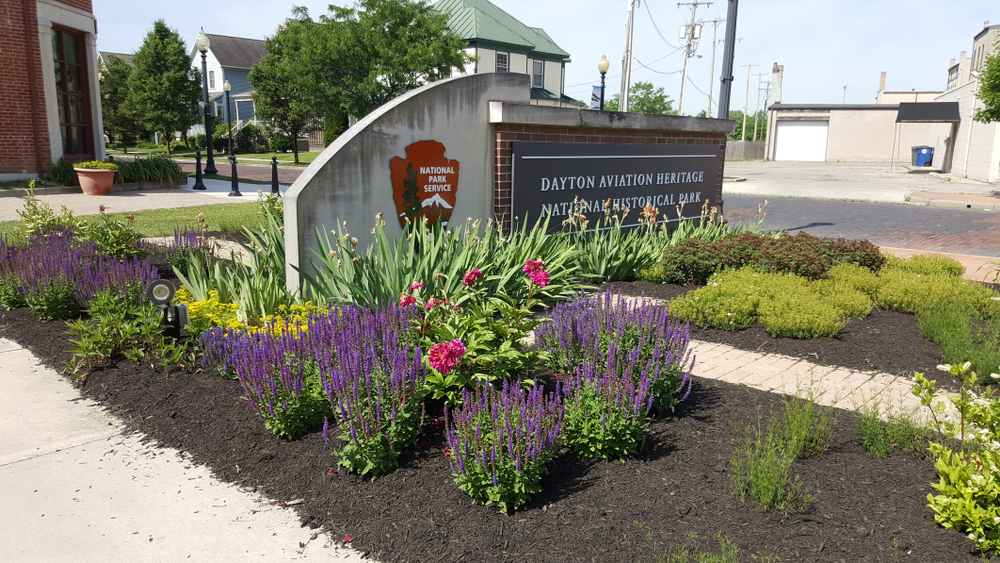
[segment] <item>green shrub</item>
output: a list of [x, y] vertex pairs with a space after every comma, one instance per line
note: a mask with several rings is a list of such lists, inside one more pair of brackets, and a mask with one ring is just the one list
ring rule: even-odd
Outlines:
[[89, 170], [118, 170], [118, 165], [111, 162], [104, 162], [95, 160], [93, 161], [80, 162], [73, 164], [74, 168]]
[[824, 280], [820, 283], [812, 282], [798, 276], [759, 272], [750, 266], [735, 270], [725, 270], [711, 276], [706, 286], [677, 297], [668, 304], [671, 314], [701, 327], [737, 331], [745, 328], [757, 319], [770, 336], [779, 337], [811, 338], [836, 335], [844, 325], [843, 316], [866, 316], [870, 303], [866, 297], [845, 284]]
[[25, 302], [39, 320], [54, 320], [78, 317], [80, 312], [80, 305], [77, 300], [75, 290], [72, 283], [51, 280], [48, 284], [33, 289], [25, 294]]
[[233, 131], [233, 151], [236, 153], [246, 154], [267, 152], [268, 145], [261, 128], [252, 124], [246, 125], [237, 132]]
[[206, 149], [206, 134], [197, 134], [188, 136], [187, 141], [187, 147], [190, 149]]
[[831, 279], [811, 281], [808, 288], [821, 298], [822, 302], [833, 307], [842, 315], [855, 318], [863, 318], [868, 316], [872, 307], [872, 301], [867, 295], [847, 282]]
[[294, 150], [294, 143], [288, 138], [280, 136], [275, 136], [270, 139], [269, 143], [271, 152], [289, 152]]
[[915, 255], [907, 259], [892, 256], [888, 259], [886, 267], [906, 270], [915, 273], [925, 275], [947, 275], [957, 277], [961, 277], [965, 272], [965, 267], [958, 261], [946, 256], [938, 254], [930, 254], [926, 255]]
[[11, 310], [22, 307], [27, 305], [22, 292], [18, 290], [18, 285], [14, 279], [0, 278], [0, 305], [7, 310]]
[[927, 275], [915, 273], [906, 269], [891, 267], [882, 272], [880, 276], [883, 283], [876, 293], [876, 305], [886, 309], [909, 313], [919, 313], [923, 310], [934, 307], [940, 303], [966, 300], [980, 307], [988, 307], [988, 301], [996, 294], [992, 290], [976, 282], [946, 274], [935, 274]]
[[45, 180], [67, 186], [78, 186], [79, 182], [75, 171], [72, 164], [61, 158], [45, 175]]
[[661, 260], [662, 268], [648, 273], [659, 281], [705, 283], [711, 274], [725, 268], [738, 268], [751, 264], [762, 272], [791, 273], [810, 279], [824, 278], [831, 267], [840, 263], [854, 263], [876, 272], [885, 260], [876, 246], [865, 240], [825, 239], [811, 236], [804, 232], [793, 236], [789, 235], [774, 238], [751, 233], [744, 233], [709, 242], [687, 239], [666, 250]]
[[[854, 263], [842, 263], [834, 266], [828, 271], [828, 279], [845, 284], [852, 289], [873, 298], [883, 283], [882, 279], [875, 273], [869, 269]], [[887, 267], [883, 264], [882, 270]]]
[[171, 182], [179, 182], [187, 176], [167, 155], [153, 155], [147, 158], [136, 158], [132, 161], [120, 161], [118, 171], [115, 177], [115, 183], [121, 184], [128, 183]]
[[778, 338], [814, 338], [835, 336], [845, 324], [841, 319], [841, 311], [826, 302], [819, 296], [806, 290], [789, 295], [761, 300], [757, 312], [757, 320], [769, 335]]
[[1000, 301], [992, 299], [976, 302], [966, 299], [950, 299], [938, 303], [922, 310], [918, 318], [920, 329], [925, 339], [941, 346], [943, 360], [951, 365], [969, 361], [972, 365], [972, 369], [978, 372], [987, 373], [996, 371], [1000, 365]]

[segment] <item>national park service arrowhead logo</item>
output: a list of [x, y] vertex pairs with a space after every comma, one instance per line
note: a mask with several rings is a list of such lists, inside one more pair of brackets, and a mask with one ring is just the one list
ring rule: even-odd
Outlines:
[[459, 172], [459, 161], [449, 160], [444, 156], [446, 146], [436, 141], [429, 140], [417, 142], [406, 147], [406, 159], [396, 157], [391, 160], [390, 165], [393, 189], [400, 224], [405, 226], [407, 218], [411, 223], [426, 218], [429, 223], [434, 223], [440, 220], [446, 224], [451, 218], [456, 201]]

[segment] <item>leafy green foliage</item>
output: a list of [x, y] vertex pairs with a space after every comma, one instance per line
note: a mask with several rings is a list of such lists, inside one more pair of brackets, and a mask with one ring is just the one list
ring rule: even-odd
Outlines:
[[356, 247], [357, 241], [345, 229], [339, 229], [333, 242], [323, 233], [317, 232], [318, 247], [313, 274], [301, 272], [312, 297], [318, 301], [353, 302], [372, 306], [399, 298], [415, 280], [439, 280], [438, 272], [443, 275], [443, 292], [455, 295], [466, 272], [479, 267], [485, 276], [477, 282], [477, 290], [485, 299], [502, 293], [515, 301], [526, 301], [528, 292], [521, 270], [525, 263], [540, 256], [546, 257], [546, 268], [550, 276], [549, 284], [535, 294], [534, 301], [544, 303], [567, 298], [583, 288], [573, 280], [577, 252], [567, 239], [545, 235], [548, 221], [539, 221], [530, 229], [525, 225], [509, 235], [504, 235], [497, 224], [490, 220], [482, 232], [479, 221], [448, 229], [438, 224], [421, 223], [408, 225], [398, 240], [390, 242], [384, 230], [384, 222], [379, 214], [375, 226], [375, 242], [362, 253]]
[[833, 436], [832, 408], [818, 408], [812, 398], [806, 400], [784, 397], [784, 414], [779, 416], [772, 412], [765, 420], [759, 406], [756, 420], [748, 423], [742, 430], [742, 436], [733, 440], [734, 450], [730, 460], [730, 482], [732, 494], [745, 501], [747, 495], [754, 499], [761, 511], [776, 509], [786, 512], [797, 507], [805, 510], [813, 501], [813, 497], [805, 490], [797, 476], [793, 478], [791, 474], [793, 463], [800, 458], [820, 454], [826, 451]]
[[72, 164], [60, 158], [44, 176], [46, 180], [66, 186], [79, 186], [79, 181]]
[[[956, 452], [942, 443], [932, 443], [929, 448], [936, 460], [935, 465], [940, 481], [932, 484], [938, 495], [928, 494], [929, 507], [935, 512], [935, 520], [944, 527], [964, 534], [984, 553], [1000, 549], [1000, 444], [996, 437], [1000, 427], [1000, 400], [991, 386], [980, 395], [973, 391], [979, 381], [969, 362], [961, 365], [956, 364], [939, 366], [961, 380], [962, 386], [958, 396], [948, 397], [958, 416], [945, 417], [946, 404], [936, 400], [936, 381], [927, 379], [922, 373], [915, 373], [913, 394], [931, 411], [932, 425], [940, 434], [960, 441]], [[998, 379], [1000, 375], [992, 373], [991, 378]]]
[[119, 165], [109, 162], [95, 161], [90, 161], [74, 163], [73, 166], [76, 168], [88, 170], [117, 170]]
[[61, 280], [50, 280], [50, 282], [25, 295], [25, 302], [39, 320], [53, 320], [74, 318], [80, 315], [80, 305], [76, 298], [76, 293], [72, 283]]
[[[273, 405], [273, 412], [267, 409], [260, 409], [259, 413], [264, 419], [265, 427], [279, 437], [289, 440], [294, 440], [323, 424], [324, 420], [332, 414], [330, 404], [322, 385], [320, 376], [315, 362], [301, 361], [302, 369], [306, 372], [304, 384], [301, 391], [294, 397], [290, 390], [280, 389], [279, 393], [284, 394], [280, 403]], [[298, 359], [288, 358], [289, 362], [300, 363]]]
[[146, 158], [138, 157], [131, 161], [118, 161], [118, 170], [115, 176], [115, 183], [122, 184], [158, 182], [179, 182], [187, 176], [178, 165], [165, 155], [153, 155]]
[[82, 223], [79, 228], [81, 237], [85, 240], [92, 240], [99, 244], [103, 253], [125, 258], [132, 257], [144, 257], [149, 253], [146, 245], [142, 243], [142, 236], [132, 228], [133, 219], [131, 215], [125, 220], [118, 219], [107, 214], [105, 208], [101, 206], [99, 216], [99, 221]]
[[757, 320], [770, 335], [777, 337], [810, 338], [836, 335], [846, 322], [844, 317], [853, 316], [862, 317], [867, 315], [872, 305], [868, 297], [842, 282], [831, 281], [811, 282], [799, 276], [760, 272], [749, 266], [736, 270], [725, 270], [712, 275], [707, 281], [707, 285], [672, 300], [669, 305], [671, 313], [698, 326], [734, 331], [742, 330]]
[[20, 229], [25, 238], [38, 234], [77, 229], [80, 222], [66, 206], [62, 206], [61, 211], [57, 213], [34, 195], [34, 181], [29, 183], [29, 194], [24, 198], [23, 209], [17, 211], [20, 218]]
[[187, 130], [198, 118], [198, 102], [202, 95], [200, 72], [193, 68], [187, 48], [175, 30], [169, 28], [161, 18], [156, 21], [132, 60], [134, 68], [128, 80], [129, 93], [125, 105], [131, 113], [137, 117], [140, 126], [147, 131], [159, 133], [168, 139], [173, 139], [174, 132]]
[[0, 305], [7, 310], [11, 310], [28, 305], [23, 294], [19, 289], [15, 280], [4, 277], [0, 277]]
[[[660, 115], [677, 115], [677, 111], [672, 106], [672, 101], [666, 94], [664, 88], [655, 88], [651, 82], [638, 81], [632, 84], [629, 90], [629, 112]], [[620, 95], [616, 94], [609, 99], [605, 101], [604, 110], [609, 111], [619, 111]]]
[[648, 413], [642, 408], [637, 416], [631, 416], [620, 409], [609, 408], [608, 397], [598, 392], [594, 383], [589, 382], [576, 389], [574, 393], [566, 398], [566, 407], [562, 439], [565, 446], [577, 456], [588, 458], [622, 459], [637, 452], [643, 440], [648, 423]]
[[271, 140], [271, 150], [277, 151], [285, 148], [275, 148], [275, 142], [294, 151], [294, 163], [299, 164], [298, 148], [295, 142], [303, 133], [317, 129], [320, 125], [322, 115], [314, 103], [307, 97], [308, 86], [301, 83], [310, 79], [310, 68], [300, 53], [307, 41], [311, 24], [290, 18], [279, 27], [274, 35], [265, 39], [267, 54], [250, 69], [249, 79], [254, 88], [252, 95], [256, 113], [266, 124]]
[[87, 310], [89, 318], [68, 322], [73, 356], [69, 364], [74, 374], [83, 377], [80, 372], [101, 364], [127, 359], [135, 361], [146, 361], [163, 367], [180, 363], [187, 347], [164, 336], [161, 324], [162, 311], [142, 297], [142, 288], [136, 284], [129, 287], [124, 297], [117, 289], [100, 292], [91, 302]]
[[143, 130], [138, 116], [135, 112], [135, 106], [128, 103], [130, 93], [129, 80], [133, 70], [133, 66], [117, 55], [109, 55], [100, 73], [100, 82], [102, 119], [105, 130], [114, 141], [121, 145], [125, 153], [127, 153], [128, 144], [136, 137], [142, 134]]
[[993, 55], [987, 58], [981, 72], [981, 76], [979, 80], [979, 89], [976, 95], [982, 102], [983, 107], [976, 109], [974, 119], [980, 122], [987, 123], [1000, 121], [1000, 49], [996, 49]]
[[547, 358], [547, 352], [527, 349], [526, 339], [543, 320], [531, 317], [530, 300], [533, 292], [529, 287], [528, 302], [519, 302], [501, 293], [490, 297], [482, 296], [474, 283], [453, 293], [447, 293], [445, 279], [440, 275], [437, 289], [425, 297], [418, 290], [405, 292], [404, 298], [412, 294], [415, 301], [412, 306], [420, 307], [426, 313], [413, 321], [414, 334], [418, 334], [422, 350], [430, 350], [434, 344], [458, 340], [467, 349], [458, 365], [444, 373], [435, 369], [426, 355], [424, 360], [428, 370], [425, 388], [436, 399], [444, 398], [452, 407], [460, 403], [462, 389], [471, 389], [484, 384], [497, 384], [505, 378], [526, 382], [533, 379], [538, 368]]
[[900, 451], [912, 457], [921, 459], [929, 455], [928, 446], [934, 435], [933, 430], [916, 422], [913, 417], [898, 413], [889, 414], [884, 421], [880, 416], [878, 408], [875, 404], [859, 411], [856, 422], [859, 443], [865, 448], [867, 456], [872, 459], [885, 459], [892, 451]]
[[704, 242], [692, 238], [683, 240], [666, 250], [661, 261], [663, 268], [661, 281], [676, 283], [692, 282], [704, 284], [710, 275], [724, 268], [738, 268], [750, 264], [764, 272], [791, 273], [810, 279], [823, 278], [834, 265], [842, 263], [854, 263], [877, 272], [885, 259], [876, 246], [867, 241], [849, 241], [842, 239], [822, 239], [802, 232], [794, 236], [786, 235], [775, 238], [746, 233], [727, 237], [711, 242]]
[[[302, 63], [309, 72], [307, 83], [316, 90], [307, 95], [325, 108], [322, 115], [327, 115], [342, 103], [352, 115], [360, 118], [392, 99], [423, 84], [450, 76], [453, 68], [463, 68], [472, 58], [464, 52], [465, 42], [448, 28], [446, 15], [438, 13], [426, 3], [409, 0], [359, 0], [356, 9], [331, 5], [329, 14], [321, 17], [318, 22], [307, 21], [305, 43], [294, 54], [305, 59]], [[308, 18], [308, 12], [298, 10], [299, 17]]]

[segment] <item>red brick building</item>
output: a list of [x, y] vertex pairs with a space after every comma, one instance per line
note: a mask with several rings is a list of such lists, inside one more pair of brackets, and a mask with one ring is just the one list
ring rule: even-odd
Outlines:
[[98, 77], [96, 44], [97, 28], [91, 0], [0, 0], [0, 133], [0, 180], [36, 178], [61, 158], [74, 161], [105, 158]]

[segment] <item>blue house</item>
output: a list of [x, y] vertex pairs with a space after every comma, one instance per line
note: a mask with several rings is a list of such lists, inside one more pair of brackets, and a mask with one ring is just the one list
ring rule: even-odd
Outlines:
[[[258, 123], [251, 95], [253, 89], [248, 78], [249, 70], [267, 54], [264, 40], [241, 38], [220, 35], [206, 34], [211, 42], [206, 56], [209, 97], [211, 101], [225, 105], [224, 83], [228, 81], [231, 86], [229, 108], [223, 108], [220, 119], [225, 120], [231, 115], [234, 127], [240, 127], [247, 123]], [[192, 67], [202, 70], [201, 53], [192, 47], [191, 55]], [[191, 133], [203, 133], [204, 124], [193, 126]]]

